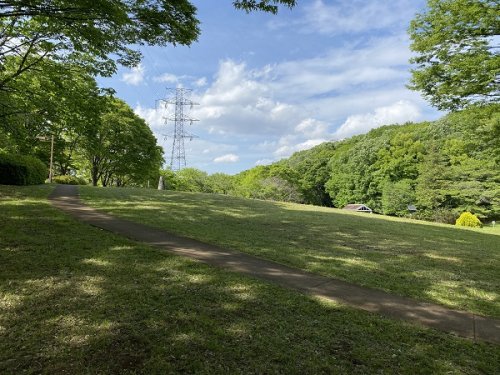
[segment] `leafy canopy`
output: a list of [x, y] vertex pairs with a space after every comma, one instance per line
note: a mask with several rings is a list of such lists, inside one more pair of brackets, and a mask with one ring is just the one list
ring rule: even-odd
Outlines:
[[441, 110], [456, 110], [477, 103], [497, 102], [499, 98], [499, 85], [500, 61], [498, 39], [500, 32], [500, 22], [498, 16], [498, 0], [428, 0], [426, 12], [417, 15], [410, 25], [409, 32], [412, 41], [411, 48], [417, 54], [411, 61], [416, 64], [409, 87], [422, 93], [431, 104]]

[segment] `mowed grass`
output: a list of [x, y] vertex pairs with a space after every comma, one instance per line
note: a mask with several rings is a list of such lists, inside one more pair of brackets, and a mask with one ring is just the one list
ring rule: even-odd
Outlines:
[[244, 252], [309, 271], [406, 296], [488, 316], [500, 317], [500, 237], [493, 232], [476, 231], [441, 225], [385, 217], [377, 215], [348, 213], [341, 210], [311, 206], [243, 199], [218, 195], [134, 189], [103, 189], [88, 187], [80, 187], [81, 196], [88, 204], [118, 216], [164, 229], [171, 232]]
[[498, 374], [500, 359], [500, 347], [492, 344], [478, 343], [334, 304], [328, 303], [249, 278], [226, 272], [131, 241], [75, 221], [49, 205], [46, 199], [51, 187], [0, 187], [0, 374], [98, 374], [228, 373], [348, 374], [450, 374]]

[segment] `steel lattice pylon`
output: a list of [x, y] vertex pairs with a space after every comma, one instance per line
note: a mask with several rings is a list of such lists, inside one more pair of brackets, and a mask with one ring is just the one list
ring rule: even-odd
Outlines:
[[177, 171], [186, 166], [186, 159], [184, 141], [187, 138], [191, 140], [198, 137], [193, 134], [187, 132], [185, 128], [187, 124], [192, 125], [193, 122], [197, 120], [186, 116], [184, 109], [186, 105], [191, 108], [197, 104], [190, 100], [189, 97], [192, 90], [184, 88], [177, 88], [173, 89], [166, 89], [171, 95], [159, 102], [164, 106], [166, 113], [170, 104], [175, 106], [174, 117], [164, 116], [165, 126], [169, 121], [174, 122], [174, 130], [171, 135], [166, 135], [166, 139], [171, 136], [173, 139], [170, 164], [170, 168], [175, 171]]

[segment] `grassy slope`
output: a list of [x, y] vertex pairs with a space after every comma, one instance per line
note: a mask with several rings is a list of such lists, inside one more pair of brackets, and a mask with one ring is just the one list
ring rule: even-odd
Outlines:
[[100, 189], [82, 186], [81, 195], [89, 204], [122, 217], [160, 227], [172, 232], [245, 252], [310, 271], [407, 296], [485, 315], [500, 317], [499, 284], [500, 264], [500, 236], [492, 234], [440, 225], [418, 223], [372, 215], [347, 213], [341, 210], [301, 205], [248, 200], [216, 195], [133, 189]]
[[500, 347], [458, 338], [317, 300], [264, 283], [218, 270], [198, 263], [138, 244], [74, 221], [50, 206], [45, 198], [49, 187], [0, 187], [0, 374], [34, 373], [142, 373], [147, 374], [181, 372], [194, 373], [412, 373], [459, 373], [476, 374], [497, 372], [500, 361]]

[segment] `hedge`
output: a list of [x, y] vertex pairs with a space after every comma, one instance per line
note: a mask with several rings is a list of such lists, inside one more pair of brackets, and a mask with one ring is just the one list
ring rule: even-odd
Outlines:
[[87, 181], [84, 178], [80, 177], [65, 175], [59, 175], [61, 176], [57, 176], [53, 177], [52, 182], [59, 184], [80, 185], [87, 185]]
[[6, 154], [0, 153], [0, 184], [9, 185], [30, 185], [43, 184], [47, 178], [48, 170], [45, 164], [37, 158], [29, 156], [10, 154]]

